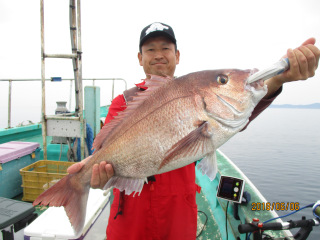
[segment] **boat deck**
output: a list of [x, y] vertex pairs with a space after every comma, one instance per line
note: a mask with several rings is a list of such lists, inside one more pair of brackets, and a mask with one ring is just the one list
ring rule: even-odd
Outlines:
[[[198, 207], [197, 229], [197, 237], [200, 233], [199, 240], [216, 239], [222, 239], [222, 238], [219, 227], [213, 213], [209, 203], [203, 191], [202, 190], [200, 194], [196, 193], [196, 200]], [[197, 178], [196, 180], [197, 184], [200, 184]], [[206, 220], [206, 215], [207, 217], [207, 223]], [[202, 228], [204, 230], [201, 232]], [[221, 220], [223, 219], [218, 219]], [[225, 223], [225, 218], [224, 221]]]

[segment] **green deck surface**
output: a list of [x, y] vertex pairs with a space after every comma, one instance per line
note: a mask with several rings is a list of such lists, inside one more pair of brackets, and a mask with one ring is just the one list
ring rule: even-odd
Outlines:
[[[197, 235], [201, 234], [198, 238], [199, 240], [222, 239], [222, 234], [220, 231], [218, 223], [217, 225], [217, 221], [215, 218], [208, 199], [209, 198], [204, 195], [204, 191], [200, 191], [202, 192], [200, 194], [196, 193], [196, 200], [198, 207], [198, 212]], [[200, 183], [198, 179], [196, 179], [196, 183], [200, 186]], [[206, 225], [205, 223], [206, 219], [206, 215], [208, 219]], [[204, 230], [201, 232], [202, 228]]]

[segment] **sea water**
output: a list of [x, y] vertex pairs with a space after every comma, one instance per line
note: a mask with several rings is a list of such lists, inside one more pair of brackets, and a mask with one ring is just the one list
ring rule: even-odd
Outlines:
[[[251, 123], [245, 131], [239, 133], [231, 139], [219, 149], [227, 156], [239, 167], [258, 189], [269, 203], [298, 203], [300, 207], [313, 203], [320, 199], [320, 182], [319, 178], [320, 164], [320, 110], [316, 109], [286, 109], [268, 108]], [[307, 208], [285, 218], [284, 221], [293, 220], [300, 220], [302, 216], [306, 216], [307, 219], [314, 218], [311, 208]], [[316, 240], [320, 239], [320, 227], [315, 227], [308, 239]], [[291, 211], [277, 211], [278, 215], [281, 216], [289, 213]], [[297, 232], [292, 229], [292, 233]]]

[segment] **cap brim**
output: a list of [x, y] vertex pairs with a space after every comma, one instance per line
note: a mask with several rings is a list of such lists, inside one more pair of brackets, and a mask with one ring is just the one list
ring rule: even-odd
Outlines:
[[162, 36], [168, 37], [174, 44], [176, 44], [176, 40], [173, 36], [166, 32], [162, 31], [156, 31], [152, 32], [145, 36], [140, 42], [139, 48], [140, 47], [144, 44], [145, 41], [151, 37]]

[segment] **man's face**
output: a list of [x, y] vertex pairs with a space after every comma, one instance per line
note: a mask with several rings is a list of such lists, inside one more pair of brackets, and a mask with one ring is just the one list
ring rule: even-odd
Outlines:
[[143, 44], [141, 49], [142, 53], [138, 52], [138, 57], [140, 65], [143, 66], [144, 71], [146, 74], [163, 75], [161, 76], [167, 75], [173, 77], [175, 70], [176, 66], [179, 62], [180, 55], [179, 50], [175, 51], [175, 44], [168, 38], [164, 36], [160, 36], [156, 37], [147, 39], [145, 43]]

